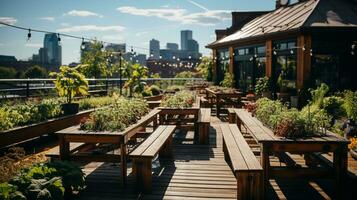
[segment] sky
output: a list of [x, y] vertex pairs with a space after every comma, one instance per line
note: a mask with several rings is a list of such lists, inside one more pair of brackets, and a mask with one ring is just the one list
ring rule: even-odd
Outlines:
[[[165, 49], [167, 41], [180, 44], [180, 31], [188, 29], [193, 31], [193, 37], [200, 44], [200, 52], [207, 56], [211, 51], [203, 46], [215, 40], [214, 29], [225, 29], [231, 25], [231, 11], [240, 11], [273, 10], [275, 5], [275, 0], [61, 0], [0, 0], [0, 21], [28, 28], [44, 30], [75, 35], [80, 37], [95, 38], [99, 40], [114, 43], [127, 43], [127, 51], [132, 45], [135, 52], [149, 54], [149, 41], [154, 38], [160, 41], [160, 47]], [[14, 29], [0, 25], [0, 55], [12, 55], [21, 60], [27, 60], [43, 46], [44, 33], [32, 33], [31, 39], [27, 42], [27, 31]], [[61, 37], [63, 65], [79, 61], [81, 40]]]

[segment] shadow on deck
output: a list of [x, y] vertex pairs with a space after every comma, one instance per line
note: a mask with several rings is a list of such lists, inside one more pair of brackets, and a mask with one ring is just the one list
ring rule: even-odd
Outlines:
[[[222, 136], [218, 123], [222, 122], [213, 116], [210, 131], [210, 145], [205, 146], [201, 145], [193, 145], [193, 132], [175, 134], [174, 139], [174, 160], [165, 160], [160, 163], [154, 160], [153, 167], [154, 174], [153, 179], [153, 192], [149, 195], [144, 195], [136, 192], [135, 184], [135, 180], [131, 173], [131, 167], [129, 162], [128, 171], [128, 186], [124, 189], [120, 184], [120, 169], [119, 164], [93, 162], [83, 166], [84, 170], [87, 175], [87, 183], [88, 187], [81, 194], [80, 199], [90, 200], [95, 199], [174, 199], [236, 199], [237, 184], [234, 176], [224, 159], [222, 149]], [[330, 199], [333, 194], [333, 188], [332, 181], [324, 180], [317, 180], [286, 179], [282, 180], [270, 180], [270, 184], [266, 199]], [[282, 164], [276, 159], [272, 159], [272, 164]], [[350, 189], [349, 196], [355, 196]], [[296, 157], [297, 162], [304, 161]]]

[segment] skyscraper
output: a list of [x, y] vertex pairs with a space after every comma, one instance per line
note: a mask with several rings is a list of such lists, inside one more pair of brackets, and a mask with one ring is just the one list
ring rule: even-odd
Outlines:
[[188, 46], [187, 44], [187, 50], [191, 52], [198, 53], [199, 51], [199, 46], [197, 41], [193, 39], [189, 39], [187, 42]]
[[182, 30], [181, 33], [181, 50], [188, 50], [188, 40], [192, 39], [192, 31], [190, 30]]
[[148, 56], [152, 59], [159, 59], [160, 55], [160, 42], [157, 40], [153, 39], [151, 40], [150, 41], [150, 54], [152, 54]]
[[176, 43], [167, 43], [166, 46], [167, 49], [170, 50], [178, 50], [178, 44]]
[[48, 60], [50, 64], [52, 64], [60, 66], [62, 63], [62, 50], [58, 40], [57, 34], [51, 33], [47, 34], [45, 34], [44, 43], [44, 48], [46, 49], [47, 53]]

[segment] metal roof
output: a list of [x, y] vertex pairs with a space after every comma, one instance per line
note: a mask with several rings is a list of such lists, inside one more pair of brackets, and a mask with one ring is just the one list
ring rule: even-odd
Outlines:
[[291, 5], [286, 7], [280, 7], [280, 8], [258, 17], [244, 25], [241, 29], [234, 33], [212, 43], [207, 46], [212, 47], [239, 40], [254, 37], [262, 36], [274, 33], [296, 30], [302, 27], [346, 27], [357, 27], [357, 8], [356, 4], [352, 4], [349, 2], [341, 0], [310, 0]]

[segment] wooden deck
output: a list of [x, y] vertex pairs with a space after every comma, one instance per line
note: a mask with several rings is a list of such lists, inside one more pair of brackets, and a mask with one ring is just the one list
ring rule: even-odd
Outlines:
[[[231, 170], [224, 160], [222, 149], [222, 137], [219, 125], [222, 122], [217, 118], [212, 116], [210, 132], [210, 145], [193, 145], [193, 132], [175, 134], [174, 141], [174, 160], [164, 160], [162, 167], [158, 161], [153, 162], [153, 192], [149, 195], [144, 195], [135, 191], [135, 180], [131, 173], [131, 167], [129, 162], [128, 173], [128, 184], [127, 188], [123, 188], [120, 184], [120, 164], [92, 162], [83, 165], [85, 173], [87, 174], [87, 189], [81, 193], [80, 199], [86, 200], [97, 199], [109, 200], [114, 199], [212, 199], [236, 199], [236, 180]], [[283, 179], [285, 180], [270, 180], [270, 185], [267, 192], [267, 199], [331, 199], [333, 191], [333, 185], [332, 181], [325, 180]], [[295, 161], [303, 165], [304, 159], [299, 156], [293, 156]], [[271, 161], [272, 165], [282, 165], [277, 158], [272, 157]], [[346, 190], [350, 199], [356, 195], [356, 191]], [[255, 153], [259, 151], [258, 147], [252, 141], [251, 146]], [[350, 184], [356, 183], [356, 179], [353, 180], [349, 179]]]

